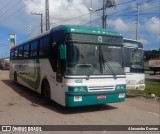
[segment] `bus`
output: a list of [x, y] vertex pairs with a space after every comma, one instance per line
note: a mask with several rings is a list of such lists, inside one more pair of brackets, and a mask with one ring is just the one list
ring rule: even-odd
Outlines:
[[126, 84], [127, 90], [133, 89], [144, 90], [145, 88], [145, 81], [144, 64], [144, 54], [143, 45], [140, 41], [129, 39], [125, 39], [124, 37], [123, 41], [124, 47], [124, 63], [126, 75]]
[[73, 107], [103, 104], [117, 102], [121, 102], [125, 101], [126, 95], [126, 76], [124, 72], [123, 65], [123, 38], [121, 34], [117, 32], [110, 32], [99, 28], [76, 25], [62, 25], [51, 29], [51, 30], [41, 35], [29, 40], [22, 43], [10, 49], [10, 77], [13, 81], [29, 88], [41, 94], [46, 101], [52, 100], [63, 106], [69, 107]]

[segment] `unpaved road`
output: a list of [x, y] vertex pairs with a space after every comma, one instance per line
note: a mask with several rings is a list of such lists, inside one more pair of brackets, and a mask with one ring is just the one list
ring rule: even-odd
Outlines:
[[[22, 86], [14, 84], [13, 82], [9, 80], [9, 71], [0, 71], [0, 125], [160, 125], [160, 103], [152, 100], [148, 100], [141, 98], [127, 98], [125, 102], [98, 106], [93, 106], [74, 108], [66, 108], [59, 105], [53, 102], [52, 104], [47, 104], [42, 100], [40, 95]], [[159, 134], [159, 132], [128, 132], [129, 131], [123, 132], [116, 132], [108, 131], [110, 132], [105, 131], [101, 132], [93, 131], [95, 132], [87, 132], [83, 131], [79, 132], [63, 132], [56, 131], [52, 132], [41, 132], [44, 133], [52, 133], [65, 134], [63, 133], [72, 134], [78, 133], [87, 134], [93, 133], [96, 134], [105, 134], [120, 133], [124, 134], [133, 133], [138, 133], [142, 134], [150, 133]], [[11, 132], [14, 133], [22, 133], [20, 132]], [[38, 134], [40, 132], [34, 132]]]

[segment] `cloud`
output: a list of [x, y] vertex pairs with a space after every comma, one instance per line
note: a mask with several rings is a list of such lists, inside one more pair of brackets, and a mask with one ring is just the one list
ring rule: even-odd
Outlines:
[[[88, 8], [89, 8], [86, 4], [88, 3], [84, 3], [83, 0], [50, 0], [49, 2], [50, 18], [50, 22], [53, 27], [57, 25], [64, 24], [83, 24], [89, 21], [89, 12]], [[25, 10], [26, 10], [26, 13], [31, 14], [29, 13], [35, 11], [35, 6], [36, 8], [36, 12], [40, 12], [43, 13], [44, 18], [45, 16], [45, 1], [43, 0], [25, 0], [22, 2], [27, 3], [28, 1], [32, 1], [31, 4], [28, 5]], [[92, 16], [93, 19], [97, 17], [96, 16], [98, 15], [94, 14]], [[72, 18], [77, 18], [73, 20], [68, 20]], [[84, 15], [83, 17], [81, 16]], [[77, 17], [80, 16], [82, 17]], [[66, 21], [67, 20], [69, 21]]]
[[156, 17], [152, 17], [150, 20], [145, 23], [145, 26], [146, 30], [154, 35], [158, 38], [160, 30], [160, 19]]
[[149, 43], [147, 39], [143, 38], [140, 38], [139, 41], [142, 42], [143, 45], [147, 45]]
[[[13, 8], [7, 12], [4, 16], [0, 18], [1, 23], [0, 24], [1, 27], [4, 27], [11, 30], [24, 35], [28, 35], [30, 32], [32, 36], [40, 33], [40, 16], [37, 16], [31, 15], [31, 12], [35, 13], [41, 13], [43, 14], [43, 18], [44, 30], [45, 28], [45, 0], [22, 0]], [[58, 25], [65, 24], [85, 24], [89, 22], [90, 20], [90, 13], [88, 9], [89, 7], [89, 3], [85, 2], [82, 0], [49, 0], [50, 15], [50, 19], [51, 27], [54, 27]], [[92, 15], [92, 20], [93, 20], [99, 16], [95, 13], [93, 14]], [[0, 5], [4, 5], [7, 3], [0, 1]], [[98, 7], [97, 1], [93, 1], [93, 5], [97, 5]], [[86, 15], [82, 17], [77, 17], [82, 15]], [[101, 2], [99, 2], [99, 5], [101, 5]], [[77, 18], [75, 19], [70, 19], [72, 18]], [[31, 30], [29, 30], [30, 28], [31, 26]], [[15, 4], [15, 1], [14, 3], [11, 4]]]
[[112, 27], [117, 31], [122, 32], [131, 32], [135, 31], [135, 24], [132, 22], [125, 20], [124, 20], [120, 18], [116, 18], [118, 19], [108, 21], [108, 24]]

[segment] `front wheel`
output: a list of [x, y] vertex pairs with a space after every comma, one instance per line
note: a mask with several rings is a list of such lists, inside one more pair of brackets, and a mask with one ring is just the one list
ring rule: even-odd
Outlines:
[[49, 83], [47, 80], [44, 80], [42, 84], [42, 96], [46, 102], [50, 102], [51, 100], [50, 88]]

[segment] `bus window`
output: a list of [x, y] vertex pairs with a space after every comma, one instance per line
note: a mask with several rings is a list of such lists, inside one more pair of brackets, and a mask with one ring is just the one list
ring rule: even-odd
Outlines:
[[23, 57], [26, 58], [30, 57], [29, 56], [29, 44], [25, 44], [24, 47], [24, 53]]
[[18, 48], [15, 48], [14, 53], [14, 59], [17, 59], [18, 55]]
[[13, 60], [14, 58], [14, 49], [12, 49], [10, 55], [10, 59]]
[[58, 31], [55, 33], [53, 33], [52, 38], [52, 43], [56, 42], [60, 42], [63, 41], [65, 36], [64, 35], [64, 31]]
[[46, 37], [40, 40], [39, 54], [39, 56], [47, 56], [48, 55], [49, 47], [49, 37]]
[[31, 41], [31, 46], [30, 51], [31, 49], [30, 54], [31, 57], [36, 57], [37, 55], [38, 50], [37, 52], [38, 44], [38, 42], [37, 41], [33, 41], [32, 43]]
[[23, 57], [23, 46], [20, 46], [18, 52], [18, 59], [22, 59]]

